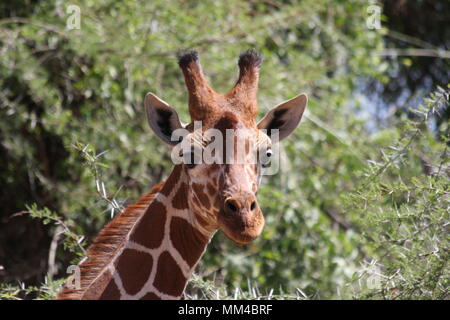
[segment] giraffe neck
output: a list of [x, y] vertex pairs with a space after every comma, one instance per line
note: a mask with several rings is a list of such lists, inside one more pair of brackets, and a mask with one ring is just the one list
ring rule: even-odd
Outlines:
[[177, 299], [181, 297], [190, 276], [205, 250], [215, 231], [215, 226], [198, 222], [196, 210], [189, 205], [189, 190], [188, 185], [184, 180], [181, 166], [176, 166], [169, 178], [140, 218], [132, 228], [109, 264], [105, 266], [104, 270], [92, 283], [83, 294], [82, 298], [87, 299]]

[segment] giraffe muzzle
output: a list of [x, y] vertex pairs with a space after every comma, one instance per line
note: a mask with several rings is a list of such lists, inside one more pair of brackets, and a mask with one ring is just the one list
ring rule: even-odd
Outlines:
[[219, 227], [229, 239], [240, 245], [246, 244], [256, 239], [260, 234], [264, 225], [264, 218], [254, 195], [249, 194], [240, 195], [226, 198], [220, 211], [218, 217], [218, 221]]

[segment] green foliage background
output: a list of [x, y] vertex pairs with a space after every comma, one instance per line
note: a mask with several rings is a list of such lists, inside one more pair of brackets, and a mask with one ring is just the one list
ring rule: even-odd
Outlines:
[[[167, 148], [150, 131], [145, 120], [142, 102], [145, 93], [152, 91], [176, 108], [184, 122], [188, 122], [187, 93], [175, 56], [180, 49], [193, 48], [200, 52], [202, 64], [209, 80], [218, 91], [228, 91], [237, 79], [237, 56], [247, 48], [257, 48], [264, 56], [258, 97], [261, 115], [271, 107], [301, 92], [308, 93], [310, 100], [307, 113], [294, 135], [284, 142], [284, 161], [279, 174], [264, 181], [259, 194], [260, 204], [266, 217], [266, 226], [260, 239], [245, 247], [238, 247], [219, 233], [214, 237], [188, 289], [191, 298], [214, 297], [218, 290], [220, 297], [266, 297], [273, 294], [286, 298], [448, 298], [449, 272], [448, 214], [449, 200], [448, 121], [441, 121], [442, 110], [448, 110], [448, 91], [446, 84], [414, 111], [388, 116], [381, 125], [373, 120], [374, 104], [361, 96], [361, 85], [370, 79], [385, 83], [389, 81], [390, 71], [404, 60], [385, 60], [379, 55], [384, 48], [383, 37], [389, 30], [369, 30], [366, 24], [368, 2], [355, 0], [273, 1], [122, 1], [100, 0], [70, 1], [81, 8], [81, 30], [68, 30], [65, 25], [68, 18], [67, 2], [21, 0], [14, 4], [0, 4], [0, 171], [1, 187], [0, 262], [3, 297], [52, 297], [69, 264], [77, 262], [97, 231], [125, 204], [134, 200], [168, 175], [172, 166]], [[61, 233], [55, 259], [48, 258], [50, 244]], [[46, 228], [29, 218], [28, 213], [37, 218], [48, 219]], [[15, 287], [17, 281], [26, 282], [22, 288]]]

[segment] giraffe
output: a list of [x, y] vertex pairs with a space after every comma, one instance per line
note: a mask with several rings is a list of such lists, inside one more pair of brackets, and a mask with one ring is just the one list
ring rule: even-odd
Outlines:
[[[88, 250], [87, 259], [80, 264], [81, 276], [81, 287], [76, 289], [63, 288], [58, 295], [59, 299], [178, 299], [182, 296], [188, 280], [217, 229], [238, 245], [244, 245], [256, 239], [262, 231], [265, 221], [256, 198], [261, 176], [262, 163], [200, 163], [185, 161], [175, 165], [166, 181], [155, 186], [135, 204], [129, 206], [102, 229]], [[286, 137], [298, 126], [307, 104], [307, 94], [301, 94], [274, 107], [257, 123], [257, 94], [259, 71], [263, 57], [255, 50], [251, 49], [241, 54], [238, 61], [239, 77], [234, 87], [227, 94], [220, 94], [213, 90], [206, 80], [196, 51], [187, 51], [179, 55], [179, 65], [183, 73], [189, 97], [188, 103], [191, 122], [186, 125], [182, 124], [175, 110], [151, 92], [146, 95], [144, 101], [148, 122], [155, 134], [173, 150], [188, 140], [190, 145], [204, 150], [209, 140], [201, 135], [208, 127], [221, 131], [243, 129], [254, 143], [245, 143], [245, 154], [251, 154], [251, 148], [263, 146], [266, 157], [270, 161], [272, 137], [269, 130], [278, 130], [280, 140]], [[194, 153], [180, 149], [182, 159], [193, 159]], [[187, 133], [177, 139], [173, 139], [173, 133], [183, 128]], [[202, 128], [198, 129], [192, 124], [201, 120]], [[236, 141], [232, 140], [231, 148], [236, 148]]]

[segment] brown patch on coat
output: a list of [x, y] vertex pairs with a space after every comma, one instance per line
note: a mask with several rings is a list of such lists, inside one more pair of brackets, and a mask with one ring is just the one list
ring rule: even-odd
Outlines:
[[166, 196], [169, 196], [173, 189], [174, 189], [180, 178], [182, 170], [182, 166], [181, 164], [179, 165], [175, 165], [175, 166], [172, 172], [164, 184], [163, 188], [161, 189], [160, 193]]
[[187, 280], [184, 276], [180, 268], [174, 259], [168, 251], [164, 251], [160, 256], [158, 260], [157, 271], [156, 276], [154, 282], [154, 287], [162, 293], [175, 297], [177, 297], [181, 295], [185, 287]]
[[211, 207], [208, 196], [207, 195], [204, 191], [204, 186], [200, 184], [194, 183], [193, 182], [192, 187], [194, 192], [197, 197], [205, 208], [208, 209]]
[[123, 286], [125, 290], [128, 294], [133, 295], [137, 293], [141, 290], [148, 279], [153, 265], [153, 261], [152, 256], [146, 253], [142, 252], [132, 249], [125, 249], [122, 253], [118, 260], [116, 269], [122, 281]]
[[211, 197], [215, 195], [217, 192], [216, 188], [212, 183], [208, 182], [207, 185], [207, 191], [208, 193]]
[[134, 241], [150, 249], [157, 248], [160, 246], [163, 239], [164, 233], [164, 227], [167, 216], [167, 211], [164, 205], [160, 201], [155, 200], [148, 208], [146, 212], [139, 222], [134, 232], [130, 235], [130, 240]]
[[121, 296], [120, 293], [120, 292], [116, 284], [115, 283], [114, 279], [111, 279], [108, 285], [99, 298], [99, 300], [119, 300]]
[[184, 209], [188, 209], [189, 207], [187, 199], [187, 194], [188, 188], [186, 183], [182, 182], [179, 187], [173, 199], [173, 200], [172, 204], [174, 208], [182, 210]]
[[151, 292], [150, 292], [146, 294], [141, 298], [139, 299], [141, 300], [161, 300], [161, 298], [155, 294]]
[[218, 179], [218, 189], [220, 189], [224, 187], [224, 175], [222, 174], [221, 173]]
[[216, 195], [214, 199], [214, 206], [216, 209], [220, 209], [220, 208], [222, 204], [221, 197], [217, 195]]
[[170, 238], [175, 248], [180, 254], [190, 267], [194, 266], [200, 258], [205, 249], [207, 243], [207, 239], [197, 230], [190, 225], [185, 219], [177, 217], [173, 217], [171, 221], [170, 230]]

